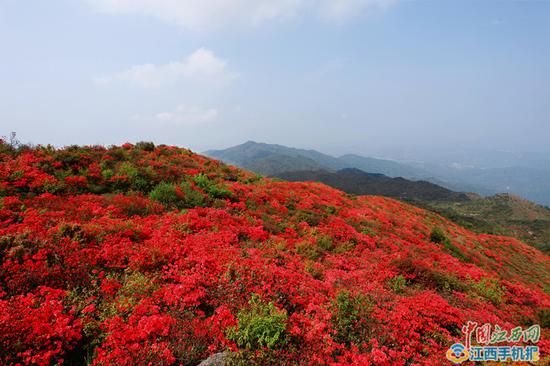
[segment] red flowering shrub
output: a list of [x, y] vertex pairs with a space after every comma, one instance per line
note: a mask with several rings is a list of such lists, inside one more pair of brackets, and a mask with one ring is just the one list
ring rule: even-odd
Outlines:
[[545, 255], [515, 239], [472, 233], [422, 209], [381, 197], [351, 197], [321, 184], [274, 182], [176, 147], [141, 143], [109, 148], [72, 146], [61, 150], [42, 146], [20, 152], [0, 147], [0, 364], [79, 365], [194, 365], [216, 352], [228, 351], [231, 364], [444, 365], [446, 348], [462, 339], [461, 326], [468, 320], [496, 324], [506, 329], [539, 323], [542, 327], [541, 356], [550, 352], [548, 316], [550, 283], [550, 262]]
[[8, 300], [0, 300], [0, 344], [2, 351], [0, 355], [0, 361], [4, 364], [46, 365], [63, 363], [63, 356], [77, 344], [81, 337], [82, 328], [80, 320], [75, 317], [75, 311], [64, 304], [65, 292], [45, 287], [38, 287], [34, 293], [14, 296]]

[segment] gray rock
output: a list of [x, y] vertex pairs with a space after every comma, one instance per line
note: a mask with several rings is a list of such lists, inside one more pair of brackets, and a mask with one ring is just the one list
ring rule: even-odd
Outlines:
[[229, 356], [228, 352], [220, 352], [222, 353], [217, 353], [212, 355], [205, 360], [201, 362], [198, 366], [225, 366], [227, 357]]

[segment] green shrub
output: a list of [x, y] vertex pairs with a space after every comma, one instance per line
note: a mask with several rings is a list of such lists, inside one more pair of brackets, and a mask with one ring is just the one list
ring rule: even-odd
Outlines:
[[324, 251], [317, 245], [304, 241], [296, 244], [295, 249], [296, 247], [296, 252], [303, 257], [313, 261], [315, 261], [319, 259], [324, 255]]
[[336, 332], [335, 339], [338, 342], [349, 346], [352, 344], [360, 344], [368, 340], [369, 322], [370, 315], [373, 309], [373, 305], [368, 297], [362, 294], [352, 295], [349, 291], [345, 290], [338, 293], [333, 303], [334, 310], [333, 323]]
[[129, 162], [124, 162], [117, 168], [117, 175], [125, 176], [128, 177], [129, 183], [132, 190], [143, 192], [148, 192], [151, 188], [151, 180], [149, 176], [142, 170], [138, 169]]
[[186, 208], [201, 207], [205, 205], [204, 198], [203, 194], [192, 188], [190, 183], [186, 182], [182, 182], [179, 186], [183, 194], [183, 199], [181, 203], [180, 208]]
[[436, 227], [432, 229], [430, 236], [430, 241], [439, 244], [443, 243], [449, 240], [444, 232], [441, 228], [437, 227]]
[[292, 219], [293, 221], [298, 222], [305, 222], [310, 226], [318, 226], [321, 222], [325, 216], [323, 214], [310, 211], [298, 210]]
[[239, 312], [237, 316], [238, 324], [236, 328], [234, 327], [229, 328], [227, 332], [228, 339], [235, 341], [239, 347], [246, 348], [250, 350], [258, 350], [266, 347], [269, 349], [281, 348], [286, 342], [286, 334], [285, 332], [288, 318], [286, 310], [280, 310], [271, 302], [267, 303], [261, 300], [259, 295], [254, 294], [249, 302], [249, 306]]
[[320, 249], [327, 251], [331, 251], [334, 249], [334, 245], [333, 241], [331, 237], [327, 235], [323, 235], [317, 238], [317, 244]]
[[285, 356], [275, 350], [266, 349], [264, 350], [254, 351], [244, 350], [228, 353], [227, 357], [225, 361], [225, 366], [248, 366], [271, 365], [293, 365], [290, 360], [285, 360]]
[[111, 169], [106, 169], [102, 170], [102, 176], [104, 180], [108, 180], [114, 176], [114, 171]]
[[149, 194], [150, 199], [157, 201], [167, 206], [172, 207], [177, 206], [177, 205], [181, 199], [177, 194], [176, 187], [172, 184], [164, 182], [160, 182]]
[[199, 206], [204, 206], [204, 196], [199, 192], [193, 189], [189, 183], [183, 181], [179, 186], [161, 181], [149, 194], [150, 199], [155, 200], [169, 207], [174, 207], [179, 209], [188, 208], [193, 208]]
[[389, 279], [387, 283], [388, 283], [389, 288], [393, 290], [394, 292], [399, 294], [403, 293], [405, 288], [407, 284], [407, 282], [404, 276], [400, 274], [400, 275], [394, 277]]
[[224, 199], [229, 199], [233, 198], [233, 193], [225, 187], [220, 184], [217, 184], [205, 175], [203, 174], [197, 174], [193, 179], [196, 185], [200, 188], [204, 190], [207, 194], [213, 198]]
[[500, 285], [497, 279], [484, 278], [477, 282], [472, 282], [471, 287], [474, 293], [481, 297], [490, 301], [496, 305], [502, 303], [505, 292], [503, 288]]
[[461, 260], [466, 261], [466, 257], [459, 248], [454, 245], [441, 228], [435, 227], [431, 232], [430, 237], [430, 241], [439, 244], [443, 244], [454, 257]]
[[135, 144], [135, 148], [140, 150], [147, 151], [154, 151], [155, 149], [155, 145], [153, 142], [149, 142], [141, 141]]
[[544, 308], [537, 313], [538, 322], [542, 328], [550, 328], [550, 308]]

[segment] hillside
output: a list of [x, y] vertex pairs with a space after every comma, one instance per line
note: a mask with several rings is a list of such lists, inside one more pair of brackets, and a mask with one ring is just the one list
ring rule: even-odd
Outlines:
[[140, 143], [114, 147], [22, 148], [17, 150], [0, 143], [0, 365], [196, 365], [211, 355], [223, 352], [228, 365], [446, 365], [445, 353], [451, 345], [463, 339], [462, 326], [468, 321], [497, 324], [506, 330], [540, 324], [543, 338], [538, 342], [543, 365], [549, 361], [550, 257], [513, 238], [472, 233], [438, 215], [392, 199], [375, 196], [352, 196], [319, 183], [294, 183], [265, 179], [178, 147]]
[[318, 171], [294, 171], [278, 173], [276, 176], [282, 179], [290, 181], [306, 181], [321, 182], [330, 186], [346, 192], [361, 195], [379, 195], [411, 201], [434, 201], [461, 202], [469, 200], [469, 196], [463, 193], [458, 193], [425, 181], [412, 181], [401, 178], [391, 178], [381, 174], [376, 174], [366, 173], [360, 170], [347, 168], [336, 172]]
[[484, 198], [478, 197], [466, 202], [430, 202], [427, 206], [431, 209], [467, 228], [474, 231], [516, 237], [525, 242], [533, 245], [546, 252], [550, 252], [550, 209], [512, 195], [501, 194]]
[[367, 173], [354, 169], [344, 169], [338, 172], [316, 171], [299, 171], [279, 173], [275, 176], [285, 180], [297, 182], [321, 182], [330, 186], [351, 194], [364, 195], [379, 195], [396, 198], [435, 212], [470, 230], [480, 233], [511, 236], [519, 239], [536, 247], [546, 253], [550, 253], [550, 209], [512, 195], [502, 194], [489, 197], [483, 197], [473, 194], [455, 192], [431, 183], [423, 181], [411, 181], [401, 178], [390, 178], [384, 175]]

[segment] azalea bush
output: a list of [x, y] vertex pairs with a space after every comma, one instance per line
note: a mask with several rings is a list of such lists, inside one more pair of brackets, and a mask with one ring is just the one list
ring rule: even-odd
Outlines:
[[56, 148], [49, 146], [15, 149], [0, 142], [0, 365], [195, 365], [215, 353], [226, 352], [229, 365], [442, 365], [449, 346], [463, 340], [462, 325], [467, 321], [497, 324], [504, 329], [535, 324], [542, 325], [541, 356], [550, 352], [548, 318], [550, 303], [550, 260], [539, 251], [513, 238], [472, 233], [434, 214], [395, 200], [379, 197], [354, 197], [320, 184], [269, 180], [180, 148], [149, 143], [127, 144], [107, 148], [99, 146]]

